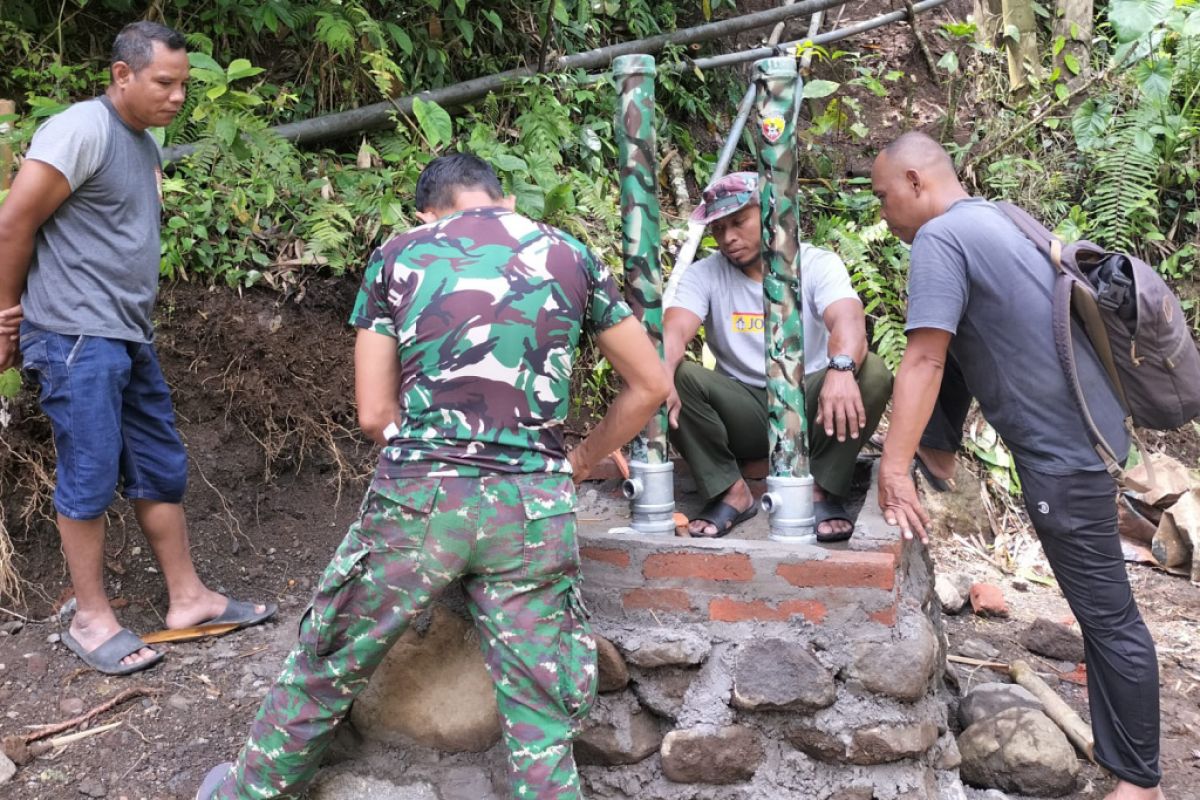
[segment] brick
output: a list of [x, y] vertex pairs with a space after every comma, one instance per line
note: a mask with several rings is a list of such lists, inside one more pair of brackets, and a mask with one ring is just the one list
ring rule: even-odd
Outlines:
[[758, 621], [787, 621], [798, 615], [803, 616], [813, 623], [820, 624], [826, 615], [827, 610], [824, 604], [818, 601], [806, 600], [785, 600], [774, 606], [762, 600], [745, 601], [722, 597], [711, 599], [709, 606], [709, 616], [711, 620], [725, 622]]
[[870, 613], [869, 618], [874, 621], [889, 627], [894, 627], [897, 619], [897, 606], [893, 605], [888, 608]]
[[637, 588], [626, 591], [623, 595], [622, 602], [624, 609], [631, 610], [690, 611], [693, 607], [691, 599], [686, 591], [679, 589]]
[[795, 586], [803, 588], [815, 587], [870, 588], [892, 590], [895, 585], [896, 559], [893, 554], [878, 552], [848, 552], [832, 552], [824, 560], [811, 560], [780, 564], [776, 571], [777, 575]]
[[749, 556], [745, 554], [664, 553], [655, 553], [646, 557], [643, 567], [643, 574], [646, 579], [667, 578], [688, 578], [712, 581], [749, 581], [754, 577], [754, 571]]
[[580, 547], [580, 554], [583, 559], [600, 562], [621, 568], [626, 568], [630, 566], [631, 558], [627, 551], [615, 548], [593, 547]]

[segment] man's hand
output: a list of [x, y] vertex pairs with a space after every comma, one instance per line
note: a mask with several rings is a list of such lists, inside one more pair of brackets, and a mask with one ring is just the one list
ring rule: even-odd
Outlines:
[[857, 380], [852, 372], [827, 369], [819, 397], [816, 422], [823, 426], [827, 436], [835, 436], [839, 442], [845, 442], [848, 436], [855, 439], [866, 425], [866, 416]]
[[888, 524], [900, 526], [904, 540], [911, 540], [915, 531], [923, 545], [928, 543], [927, 527], [930, 522], [930, 518], [923, 508], [918, 497], [915, 485], [907, 471], [897, 473], [881, 469], [879, 474], [878, 489], [880, 507]]
[[574, 485], [578, 486], [589, 477], [593, 465], [584, 463], [578, 448], [568, 452], [567, 457], [572, 469], [572, 480]]
[[21, 305], [17, 305], [0, 311], [0, 372], [14, 366], [19, 349], [19, 327], [23, 317], [23, 311]]
[[670, 428], [674, 429], [678, 429], [678, 419], [682, 406], [681, 400], [673, 384], [666, 401], [666, 405], [668, 412], [668, 419]]

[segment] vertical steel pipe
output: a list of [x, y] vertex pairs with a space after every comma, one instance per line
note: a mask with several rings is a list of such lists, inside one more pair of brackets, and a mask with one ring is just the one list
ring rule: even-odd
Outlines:
[[794, 57], [775, 57], [754, 62], [754, 79], [756, 87], [759, 179], [762, 232], [764, 312], [766, 320], [766, 368], [768, 397], [770, 469], [763, 504], [770, 514], [771, 538], [780, 540], [806, 538], [813, 534], [814, 523], [811, 475], [809, 469], [804, 390], [804, 345], [801, 284], [796, 129], [802, 87]]
[[[656, 174], [655, 95], [655, 59], [647, 55], [632, 55], [615, 58], [612, 72], [619, 92], [617, 130], [622, 226], [622, 253], [624, 262], [626, 299], [643, 324], [662, 357], [662, 274], [659, 256], [660, 224]], [[630, 479], [625, 482], [624, 493], [631, 499], [632, 527], [640, 533], [672, 535], [674, 531], [673, 474], [667, 451], [667, 408], [663, 405], [631, 445]]]

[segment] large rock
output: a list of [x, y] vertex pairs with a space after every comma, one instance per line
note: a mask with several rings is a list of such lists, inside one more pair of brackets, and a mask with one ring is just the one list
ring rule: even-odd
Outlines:
[[965, 780], [973, 785], [1030, 795], [1058, 797], [1073, 791], [1079, 766], [1074, 750], [1062, 731], [1043, 713], [1025, 708], [1011, 708], [991, 717], [974, 723], [960, 735], [958, 743], [962, 758], [960, 773]]
[[430, 784], [423, 782], [399, 785], [386, 780], [345, 772], [320, 774], [307, 795], [312, 800], [439, 800], [437, 793]]
[[741, 646], [734, 671], [733, 705], [743, 709], [760, 709], [814, 711], [832, 705], [836, 699], [836, 690], [832, 674], [804, 647], [796, 643], [778, 639], [755, 640]]
[[352, 722], [364, 737], [390, 744], [402, 744], [407, 738], [437, 750], [453, 752], [489, 750], [500, 738], [500, 721], [491, 680], [486, 670], [474, 631], [470, 623], [440, 605], [434, 605], [430, 626], [423, 635], [412, 629], [406, 632], [392, 649], [352, 708]]
[[652, 668], [664, 666], [695, 665], [703, 662], [711, 650], [711, 643], [706, 637], [687, 629], [658, 628], [641, 630], [624, 638], [620, 643], [629, 663], [644, 668]]
[[758, 733], [747, 727], [734, 725], [719, 728], [674, 730], [665, 736], [661, 748], [661, 761], [663, 773], [669, 780], [680, 783], [730, 784], [750, 780], [764, 758], [764, 750]]
[[1020, 641], [1023, 647], [1033, 653], [1057, 660], [1077, 663], [1084, 660], [1085, 654], [1083, 638], [1079, 632], [1062, 624], [1043, 618], [1038, 618], [1022, 633]]
[[627, 695], [613, 699], [606, 696], [599, 698], [574, 744], [574, 751], [577, 762], [582, 765], [613, 766], [638, 763], [659, 750], [663, 737], [653, 715], [643, 710], [631, 696]]
[[633, 688], [636, 695], [643, 705], [658, 715], [672, 719], [677, 719], [681, 712], [685, 695], [698, 673], [697, 668], [679, 667], [664, 667], [659, 669], [638, 671], [633, 677]]
[[915, 701], [925, 695], [936, 668], [938, 649], [938, 641], [931, 623], [924, 615], [914, 615], [901, 638], [884, 642], [861, 642], [852, 648], [853, 660], [847, 671], [849, 677], [858, 681], [869, 691], [909, 702]]
[[930, 749], [938, 739], [937, 726], [930, 722], [915, 723], [882, 723], [855, 730], [852, 736], [846, 759], [851, 763], [859, 765], [870, 765], [887, 763], [921, 755]]
[[437, 792], [442, 800], [499, 800], [490, 777], [483, 768], [475, 766], [457, 766], [438, 771], [437, 784]]
[[630, 677], [627, 665], [617, 649], [609, 640], [597, 634], [594, 637], [597, 647], [598, 675], [598, 692], [605, 693], [619, 691], [628, 685]]
[[881, 723], [865, 726], [842, 734], [830, 733], [810, 723], [801, 723], [790, 728], [785, 735], [791, 744], [814, 759], [828, 763], [860, 765], [864, 766], [888, 763], [919, 756], [929, 750], [938, 740], [937, 726], [930, 722], [915, 723]]
[[1003, 711], [1013, 708], [1025, 708], [1040, 712], [1044, 710], [1043, 704], [1024, 687], [1014, 684], [994, 682], [977, 685], [959, 702], [959, 720], [964, 730], [977, 722], [997, 715]]

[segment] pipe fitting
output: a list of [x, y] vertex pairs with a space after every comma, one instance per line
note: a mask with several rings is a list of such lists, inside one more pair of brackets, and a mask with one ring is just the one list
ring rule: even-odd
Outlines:
[[631, 527], [639, 533], [651, 535], [673, 535], [675, 530], [674, 519], [675, 504], [674, 499], [673, 464], [669, 462], [651, 464], [640, 461], [630, 461], [630, 477], [621, 484], [624, 495], [631, 500]]
[[782, 476], [767, 476], [767, 491], [759, 501], [770, 516], [770, 539], [777, 541], [804, 542], [815, 541], [815, 517], [813, 501], [813, 477], [809, 475], [800, 477]]

